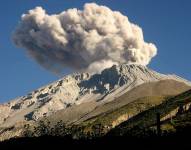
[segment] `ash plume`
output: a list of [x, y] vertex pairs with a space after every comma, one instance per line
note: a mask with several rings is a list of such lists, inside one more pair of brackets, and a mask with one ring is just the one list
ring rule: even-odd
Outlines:
[[157, 52], [157, 48], [154, 44], [145, 42], [144, 39], [142, 29], [137, 25], [130, 22], [127, 16], [124, 15], [117, 11], [113, 11], [107, 7], [98, 5], [94, 3], [86, 3], [82, 11], [75, 8], [64, 11], [58, 14], [49, 15], [43, 8], [37, 7], [28, 11], [28, 13], [22, 15], [21, 20], [13, 34], [13, 42], [19, 47], [26, 49], [28, 55], [38, 62], [42, 66], [51, 71], [56, 72], [62, 71], [66, 66], [79, 71], [85, 70], [91, 72], [98, 72], [115, 64], [126, 63], [132, 63], [144, 65], [147, 65]]

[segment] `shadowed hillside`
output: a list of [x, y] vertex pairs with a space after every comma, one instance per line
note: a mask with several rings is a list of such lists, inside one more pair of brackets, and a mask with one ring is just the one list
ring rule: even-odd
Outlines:
[[[162, 103], [162, 104], [153, 107], [147, 110], [140, 113], [134, 117], [122, 123], [108, 133], [108, 135], [117, 135], [123, 136], [127, 135], [127, 136], [131, 135], [140, 137], [143, 136], [147, 136], [147, 132], [149, 137], [151, 133], [156, 134], [156, 124], [157, 120], [156, 113], [160, 114], [160, 118], [162, 122], [162, 126], [164, 130], [164, 134], [170, 133], [169, 134], [175, 133], [176, 135], [176, 129], [178, 133], [180, 128], [182, 128], [184, 132], [186, 129], [190, 127], [190, 123], [191, 103], [191, 90], [185, 92], [174, 97], [170, 98]], [[178, 128], [176, 128], [176, 124], [179, 124]], [[170, 127], [171, 124], [171, 129]]]

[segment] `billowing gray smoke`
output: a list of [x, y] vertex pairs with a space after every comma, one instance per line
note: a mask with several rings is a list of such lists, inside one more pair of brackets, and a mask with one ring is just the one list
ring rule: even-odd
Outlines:
[[56, 71], [64, 69], [64, 67], [69, 67], [79, 71], [86, 70], [95, 72], [100, 71], [105, 68], [110, 67], [114, 64], [125, 63], [134, 63], [144, 65], [146, 65], [150, 62], [151, 58], [155, 56], [157, 52], [155, 45], [151, 43], [147, 43], [144, 41], [142, 29], [138, 26], [130, 22], [127, 17], [116, 11], [113, 11], [104, 6], [100, 6], [94, 3], [89, 3], [84, 5], [84, 10], [73, 9], [69, 9], [58, 14], [48, 15], [43, 8], [37, 7], [22, 16], [21, 20], [13, 35], [14, 44], [27, 50], [28, 54], [44, 67], [52, 71]]

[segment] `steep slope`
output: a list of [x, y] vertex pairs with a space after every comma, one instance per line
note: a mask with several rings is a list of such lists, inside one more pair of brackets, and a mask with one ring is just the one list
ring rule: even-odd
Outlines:
[[0, 106], [0, 122], [1, 126], [9, 126], [14, 124], [19, 121], [28, 121], [32, 120], [35, 121], [42, 117], [48, 116], [60, 110], [68, 109], [70, 107], [74, 105], [78, 105], [84, 103], [94, 103], [95, 106], [101, 105], [110, 101], [112, 101], [118, 97], [124, 94], [133, 88], [139, 85], [144, 83], [153, 82], [170, 79], [172, 80], [179, 81], [189, 86], [191, 85], [190, 82], [173, 75], [163, 75], [151, 70], [144, 66], [136, 65], [132, 64], [132, 65], [123, 64], [119, 66], [114, 66], [108, 69], [103, 70], [100, 74], [79, 73], [66, 76], [62, 79], [51, 84], [43, 87], [30, 93], [25, 96], [16, 99]]
[[[161, 81], [146, 83], [140, 85], [136, 87], [119, 97], [112, 101], [105, 103], [102, 105], [97, 105], [97, 103], [93, 101], [91, 102], [84, 103], [76, 106], [76, 105], [64, 110], [61, 110], [53, 114], [46, 118], [52, 122], [57, 122], [61, 120], [66, 123], [69, 124], [73, 123], [78, 124], [79, 124], [89, 119], [101, 116], [106, 113], [110, 114], [111, 111], [115, 110], [133, 102], [139, 99], [144, 103], [145, 98], [148, 97], [150, 105], [155, 105], [160, 103], [167, 97], [179, 94], [191, 88], [191, 87], [181, 82], [173, 80], [161, 80]], [[138, 113], [141, 110], [137, 110]]]
[[[166, 101], [157, 106], [155, 106], [147, 110], [140, 113], [134, 117], [120, 124], [109, 132], [108, 134], [114, 136], [114, 135], [117, 136], [132, 136], [133, 133], [135, 137], [136, 136], [144, 136], [145, 133], [152, 130], [149, 128], [156, 126], [156, 113], [160, 113], [160, 117], [161, 121], [171, 120], [175, 118], [176, 121], [177, 119], [177, 115], [180, 121], [181, 120], [180, 117], [181, 114], [186, 115], [184, 114], [188, 114], [187, 116], [189, 117], [189, 113], [191, 112], [191, 90], [189, 90], [187, 91], [182, 93], [174, 97], [170, 98]], [[182, 127], [186, 125], [183, 121], [182, 123]], [[182, 115], [182, 120], [184, 121], [185, 117], [183, 116]], [[187, 118], [187, 121], [189, 121], [189, 119], [191, 118]], [[189, 124], [191, 124], [190, 121]]]
[[[151, 108], [151, 107], [159, 105], [169, 99], [168, 98], [187, 90], [191, 87], [183, 83], [178, 81], [172, 80], [162, 80], [154, 82], [144, 83], [132, 89], [126, 93], [120, 96], [113, 101], [109, 101], [105, 103], [100, 104], [95, 101], [88, 102], [77, 105], [73, 105], [65, 109], [58, 111], [47, 117], [44, 117], [36, 122], [28, 122], [18, 123], [13, 126], [4, 128], [0, 128], [0, 140], [8, 139], [12, 137], [19, 136], [23, 136], [29, 133], [40, 135], [45, 133], [41, 133], [42, 131], [44, 132], [43, 126], [47, 129], [51, 129], [51, 133], [51, 134], [58, 135], [66, 134], [62, 132], [63, 128], [63, 124], [66, 124], [68, 129], [71, 134], [75, 137], [83, 135], [91, 134], [95, 134], [95, 128], [100, 127], [105, 130], [101, 133], [107, 133], [110, 129], [114, 128], [123, 122], [127, 121], [135, 116], [140, 113]], [[30, 125], [30, 132], [25, 132], [27, 125]], [[61, 128], [57, 129], [58, 122]], [[32, 129], [37, 125], [37, 130]], [[57, 132], [53, 133], [52, 129], [54, 129]], [[82, 128], [84, 134], [80, 133]], [[38, 131], [38, 126], [40, 127], [40, 131]], [[43, 125], [42, 122], [46, 123]], [[50, 131], [47, 130], [48, 134]], [[49, 122], [51, 124], [46, 124]], [[75, 131], [73, 134], [73, 129]], [[78, 136], [75, 134], [79, 134]]]
[[[155, 124], [156, 112], [161, 112], [161, 120], [169, 118], [169, 114], [174, 115], [174, 109], [176, 114], [178, 110], [177, 107], [179, 107], [181, 101], [183, 105], [185, 104], [187, 110], [190, 106], [189, 100], [184, 102], [184, 100], [191, 98], [183, 94], [176, 96], [158, 96], [153, 92], [154, 95], [151, 96], [150, 92], [148, 92], [144, 95], [150, 95], [148, 96], [142, 97], [129, 102], [127, 97], [126, 99], [122, 96], [117, 99], [106, 104], [97, 106], [93, 110], [89, 112], [84, 111], [93, 109], [87, 105], [85, 108], [85, 103], [74, 108], [71, 107], [70, 111], [62, 110], [39, 121], [34, 124], [30, 124], [30, 128], [27, 129], [27, 135], [32, 136], [52, 135], [63, 136], [66, 134], [70, 134], [75, 138], [88, 138], [104, 136], [108, 132], [113, 134], [111, 135], [118, 135], [124, 131], [126, 134], [128, 130], [128, 133], [137, 128], [135, 127], [145, 128], [154, 124]], [[139, 91], [151, 83], [145, 83], [126, 93], [126, 96], [131, 95], [134, 91], [135, 90]], [[157, 87], [151, 90], [158, 89], [158, 85], [168, 83], [168, 80], [164, 81], [160, 81], [152, 83], [152, 87]], [[136, 119], [139, 114], [142, 116]], [[174, 82], [170, 81], [174, 84], [170, 84], [174, 86], [175, 84]], [[190, 87], [185, 87], [183, 91]], [[126, 124], [128, 124], [127, 130], [126, 128]], [[159, 90], [159, 95], [162, 95]], [[180, 82], [175, 85], [181, 84]], [[164, 94], [165, 89], [162, 93]], [[48, 130], [43, 130], [46, 128]], [[181, 100], [178, 100], [179, 97]]]

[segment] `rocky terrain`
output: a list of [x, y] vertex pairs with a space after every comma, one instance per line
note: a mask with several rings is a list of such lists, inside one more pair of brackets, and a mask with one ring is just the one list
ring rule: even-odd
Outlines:
[[103, 70], [100, 74], [76, 73], [69, 75], [53, 83], [38, 89], [24, 96], [15, 99], [7, 103], [0, 105], [0, 140], [8, 139], [12, 137], [21, 136], [24, 131], [24, 126], [27, 124], [31, 124], [31, 126], [36, 126], [40, 121], [49, 120], [53, 126], [54, 125], [61, 120], [64, 124], [71, 125], [75, 125], [86, 126], [87, 130], [93, 127], [95, 122], [100, 122], [100, 117], [103, 124], [102, 119], [113, 111], [125, 107], [123, 113], [117, 113], [109, 121], [107, 116], [105, 122], [106, 122], [105, 126], [110, 126], [114, 127], [138, 114], [142, 111], [146, 110], [153, 106], [158, 105], [164, 101], [169, 97], [179, 94], [191, 88], [190, 82], [175, 75], [166, 75], [158, 73], [144, 66], [132, 64], [131, 65], [123, 64], [119, 66], [114, 65], [113, 67]]

